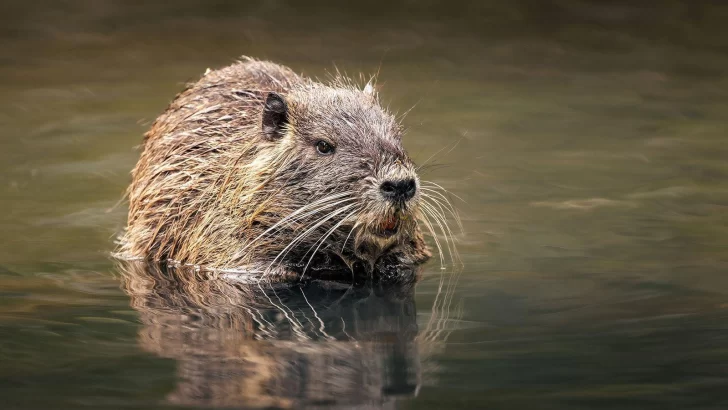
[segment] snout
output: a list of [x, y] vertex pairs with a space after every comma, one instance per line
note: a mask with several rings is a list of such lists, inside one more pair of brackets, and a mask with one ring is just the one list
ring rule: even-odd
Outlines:
[[402, 203], [411, 199], [415, 196], [417, 189], [416, 181], [412, 178], [405, 178], [407, 179], [393, 180], [385, 180], [380, 186], [380, 191], [383, 197], [388, 201]]

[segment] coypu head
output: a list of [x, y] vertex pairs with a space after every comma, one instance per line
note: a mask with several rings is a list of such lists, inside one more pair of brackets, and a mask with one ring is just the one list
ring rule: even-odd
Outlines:
[[296, 198], [300, 207], [285, 213], [298, 215], [301, 226], [295, 238], [301, 238], [299, 248], [314, 253], [324, 250], [337, 255], [351, 267], [355, 261], [363, 261], [371, 269], [381, 256], [407, 244], [412, 245], [417, 239], [417, 224], [420, 200], [420, 183], [415, 166], [400, 143], [403, 129], [394, 116], [380, 106], [377, 95], [370, 83], [362, 89], [340, 81], [330, 85], [308, 82], [295, 86], [284, 95], [273, 92], [266, 95], [261, 121], [262, 139], [281, 155], [293, 153], [292, 160], [278, 170], [278, 174], [270, 185], [277, 185], [278, 197], [283, 201]]

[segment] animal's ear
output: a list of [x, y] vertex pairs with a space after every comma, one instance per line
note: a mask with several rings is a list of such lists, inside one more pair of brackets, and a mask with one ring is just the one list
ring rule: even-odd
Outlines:
[[264, 134], [268, 139], [273, 140], [280, 138], [284, 135], [284, 129], [288, 122], [288, 108], [285, 99], [279, 94], [271, 91], [266, 98], [262, 119], [262, 129]]

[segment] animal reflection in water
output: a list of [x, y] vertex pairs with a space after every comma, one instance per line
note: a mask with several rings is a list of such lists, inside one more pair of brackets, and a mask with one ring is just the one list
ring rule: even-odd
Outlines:
[[126, 291], [144, 326], [139, 333], [139, 342], [144, 349], [160, 356], [177, 360], [177, 387], [167, 398], [171, 403], [201, 406], [259, 408], [391, 408], [399, 398], [412, 397], [417, 394], [427, 365], [422, 356], [431, 354], [442, 342], [445, 318], [435, 318], [419, 336], [412, 288], [387, 289], [357, 288], [331, 282], [315, 281], [304, 284], [241, 284], [214, 277], [212, 273], [181, 267], [173, 268], [139, 262], [123, 262], [120, 266]]

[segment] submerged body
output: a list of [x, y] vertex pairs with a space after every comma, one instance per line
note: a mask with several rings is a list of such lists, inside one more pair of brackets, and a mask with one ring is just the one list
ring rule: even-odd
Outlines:
[[145, 136], [143, 153], [134, 171], [128, 194], [130, 203], [127, 229], [119, 251], [126, 256], [250, 272], [272, 278], [326, 277], [415, 279], [417, 267], [430, 257], [418, 220], [432, 227], [422, 213], [421, 183], [412, 162], [401, 145], [402, 128], [392, 115], [381, 107], [372, 85], [358, 88], [351, 81], [337, 77], [327, 86], [298, 75], [286, 67], [267, 62], [246, 59], [228, 67], [209, 72], [178, 95]]

